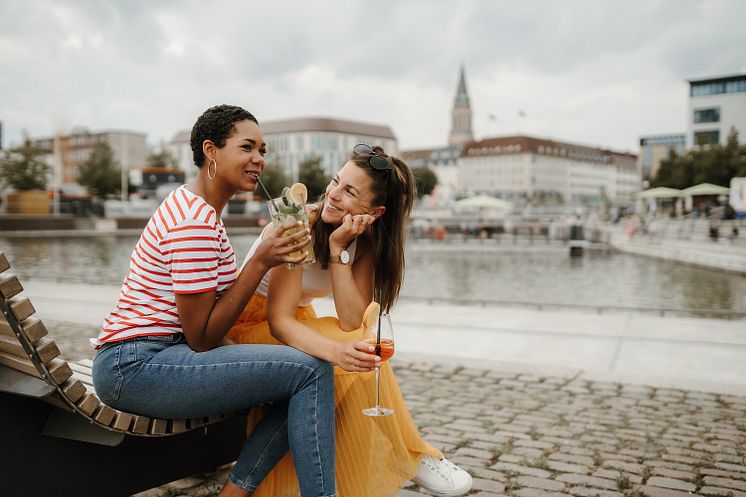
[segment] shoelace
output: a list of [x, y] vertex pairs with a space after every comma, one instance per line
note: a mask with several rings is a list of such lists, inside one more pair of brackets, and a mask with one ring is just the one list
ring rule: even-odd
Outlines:
[[453, 483], [453, 473], [459, 468], [447, 459], [437, 460], [430, 455], [422, 460], [424, 463], [438, 475], [450, 483]]

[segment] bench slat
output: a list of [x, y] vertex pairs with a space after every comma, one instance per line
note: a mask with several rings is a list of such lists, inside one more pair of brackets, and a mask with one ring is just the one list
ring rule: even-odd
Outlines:
[[159, 435], [165, 434], [168, 424], [168, 420], [153, 418], [150, 424], [149, 431], [150, 434]]
[[79, 364], [86, 367], [90, 369], [92, 369], [93, 365], [93, 361], [90, 359], [83, 359], [77, 362]]
[[133, 420], [132, 431], [134, 433], [144, 434], [148, 432], [148, 428], [150, 424], [150, 418], [143, 416], [139, 416], [135, 415]]
[[23, 291], [23, 287], [18, 279], [15, 275], [11, 274], [7, 274], [3, 275], [0, 275], [0, 294], [7, 299], [11, 298]]
[[[50, 338], [45, 337], [36, 342], [34, 346], [42, 362], [46, 363], [60, 355], [59, 349], [55, 342]], [[25, 350], [19, 341], [14, 337], [9, 337], [4, 335], [0, 335], [0, 351], [1, 351], [20, 357], [28, 357]]]
[[133, 415], [119, 411], [115, 411], [115, 416], [112, 424], [111, 425], [113, 428], [124, 431], [128, 431], [134, 417]]
[[109, 427], [115, 416], [115, 410], [103, 404], [100, 404], [100, 406], [95, 412], [92, 417], [97, 421]]
[[20, 323], [22, 321], [33, 315], [36, 311], [28, 297], [19, 297], [17, 296], [7, 300], [13, 314]]
[[175, 419], [169, 421], [169, 425], [168, 431], [171, 433], [180, 433], [186, 431], [188, 428], [187, 419]]
[[5, 271], [10, 268], [10, 265], [4, 253], [0, 251], [0, 273], [4, 272]]
[[[43, 337], [47, 335], [47, 330], [43, 323], [37, 318], [31, 317], [20, 323], [20, 324], [28, 340], [33, 343], [36, 342]], [[16, 339], [17, 338], [14, 332], [3, 316], [0, 316], [0, 334], [12, 337]]]
[[193, 418], [187, 421], [189, 421], [189, 423], [190, 429], [192, 429], [203, 426], [206, 424], [204, 418], [199, 417], [201, 418]]
[[94, 395], [87, 392], [77, 404], [78, 408], [88, 416], [92, 416], [93, 412], [95, 412], [101, 404], [97, 397]]
[[76, 403], [86, 394], [86, 388], [84, 384], [74, 376], [73, 376], [64, 383], [61, 387], [64, 393], [68, 398], [71, 402]]

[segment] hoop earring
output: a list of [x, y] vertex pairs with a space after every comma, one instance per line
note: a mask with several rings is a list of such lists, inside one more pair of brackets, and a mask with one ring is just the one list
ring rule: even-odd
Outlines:
[[[211, 159], [207, 169], [208, 179], [212, 180], [216, 177], [217, 171], [217, 163], [215, 159]], [[214, 172], [211, 176], [210, 171], [210, 166], [214, 164]]]

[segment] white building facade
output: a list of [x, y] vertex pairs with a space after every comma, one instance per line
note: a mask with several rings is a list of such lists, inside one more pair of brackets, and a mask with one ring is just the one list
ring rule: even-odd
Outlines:
[[300, 163], [308, 159], [319, 158], [325, 174], [330, 176], [340, 169], [350, 157], [353, 147], [359, 143], [382, 146], [388, 155], [398, 155], [398, 143], [390, 128], [385, 125], [373, 124], [337, 119], [317, 117], [262, 122], [260, 126], [267, 145], [267, 163], [280, 165], [289, 179], [297, 181]]
[[487, 194], [521, 203], [530, 200], [540, 203], [597, 204], [608, 202], [618, 205], [632, 205], [634, 194], [640, 190], [640, 177], [637, 171], [636, 156], [632, 154], [525, 136], [514, 136], [480, 140], [466, 145], [458, 161], [458, 190], [460, 195]]
[[688, 111], [687, 148], [716, 143], [725, 144], [731, 128], [735, 128], [739, 135], [739, 141], [743, 144], [746, 140], [746, 74], [694, 80], [689, 80], [690, 92]]

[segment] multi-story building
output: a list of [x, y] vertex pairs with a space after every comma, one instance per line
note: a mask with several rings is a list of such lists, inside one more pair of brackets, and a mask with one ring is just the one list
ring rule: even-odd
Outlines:
[[688, 80], [690, 88], [688, 123], [686, 142], [687, 148], [716, 143], [725, 144], [728, 135], [732, 127], [737, 131], [741, 142], [746, 141], [746, 74]]
[[297, 180], [299, 173], [299, 166], [305, 159], [320, 158], [322, 167], [327, 175], [331, 175], [341, 168], [348, 159], [354, 146], [359, 143], [382, 146], [388, 155], [398, 155], [398, 143], [389, 126], [330, 118], [315, 117], [261, 122], [260, 126], [267, 145], [267, 163], [280, 165], [291, 180]]
[[643, 181], [648, 181], [655, 177], [660, 166], [661, 161], [669, 157], [672, 152], [679, 156], [685, 154], [686, 140], [686, 134], [666, 134], [664, 135], [653, 135], [640, 137], [640, 153], [638, 157], [637, 165], [638, 173]]
[[[260, 126], [267, 146], [266, 163], [281, 166], [290, 180], [297, 181], [300, 165], [305, 159], [320, 158], [322, 167], [327, 175], [331, 175], [344, 165], [356, 144], [363, 143], [382, 146], [389, 155], [398, 155], [398, 143], [390, 128], [385, 125], [373, 124], [331, 118], [311, 117], [261, 122]], [[190, 177], [196, 174], [190, 146], [190, 132], [183, 131], [176, 134], [169, 144], [169, 149], [176, 159], [179, 167], [185, 170]]]
[[466, 144], [458, 161], [458, 191], [463, 194], [488, 194], [522, 203], [530, 199], [536, 202], [578, 204], [598, 204], [608, 201], [618, 205], [631, 204], [635, 193], [640, 190], [640, 178], [637, 172], [635, 155], [627, 153], [527, 136], [510, 136], [486, 139]]
[[411, 150], [402, 152], [401, 157], [408, 165], [412, 169], [424, 167], [430, 168], [435, 174], [437, 178], [437, 184], [432, 194], [435, 199], [440, 202], [445, 202], [454, 198], [457, 192], [458, 185], [457, 170], [457, 162], [462, 152], [464, 146], [459, 144], [451, 146], [432, 149]]
[[53, 157], [53, 162], [58, 163], [60, 178], [60, 186], [64, 187], [77, 184], [80, 171], [80, 165], [88, 159], [95, 145], [99, 143], [107, 143], [112, 149], [114, 160], [121, 166], [126, 183], [127, 171], [143, 167], [146, 163], [149, 151], [146, 141], [146, 134], [132, 131], [107, 131], [91, 132], [85, 129], [78, 129], [68, 134], [60, 134], [53, 137], [32, 140], [34, 144], [48, 151]]

